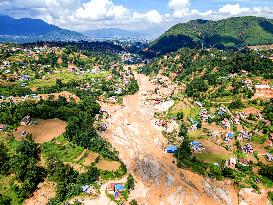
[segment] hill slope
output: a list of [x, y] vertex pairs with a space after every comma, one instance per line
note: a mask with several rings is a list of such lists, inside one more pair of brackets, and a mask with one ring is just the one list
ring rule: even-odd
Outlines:
[[14, 19], [8, 16], [0, 16], [0, 42], [15, 42], [22, 43], [38, 41], [72, 41], [87, 40], [87, 37], [79, 33], [63, 29], [53, 25], [48, 24], [42, 20], [36, 19], [25, 18], [19, 19]]
[[242, 46], [246, 45], [250, 45], [273, 44], [273, 20], [259, 17], [252, 17], [249, 16], [245, 17], [235, 17], [221, 20], [217, 21], [200, 20], [193, 20], [186, 23], [178, 24], [174, 26], [153, 42], [151, 44], [151, 48], [155, 50], [163, 52], [163, 53], [175, 51], [182, 47], [188, 47], [192, 48], [197, 47], [201, 47], [203, 42], [205, 47], [213, 47], [222, 48]]

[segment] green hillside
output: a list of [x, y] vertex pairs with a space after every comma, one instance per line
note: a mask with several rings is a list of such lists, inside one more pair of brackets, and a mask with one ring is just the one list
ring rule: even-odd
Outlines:
[[192, 48], [201, 47], [203, 42], [205, 47], [229, 48], [248, 45], [252, 45], [273, 44], [273, 20], [264, 18], [256, 17], [249, 17], [235, 17], [217, 21], [200, 20], [193, 20], [186, 23], [178, 24], [174, 26], [153, 42], [151, 44], [151, 48], [155, 50], [160, 51], [164, 53], [175, 51], [182, 47], [187, 47]]

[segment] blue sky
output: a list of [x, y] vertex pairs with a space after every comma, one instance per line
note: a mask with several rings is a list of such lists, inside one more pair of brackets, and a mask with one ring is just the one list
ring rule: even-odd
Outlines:
[[[245, 7], [266, 6], [273, 6], [273, 0], [192, 0], [190, 4], [190, 8], [194, 9], [198, 9], [202, 11], [203, 11], [211, 9], [218, 9], [222, 6], [226, 4], [235, 4], [239, 3], [241, 6]], [[168, 12], [170, 12], [170, 9], [169, 9], [165, 6], [168, 5], [168, 0], [114, 0], [113, 2], [117, 4], [125, 5], [126, 7], [134, 10], [143, 11], [147, 11], [151, 9], [156, 9], [161, 12], [163, 13]]]
[[61, 27], [77, 31], [83, 31], [101, 28], [119, 28], [137, 31], [149, 31], [153, 32], [165, 30], [176, 23], [185, 22], [197, 18], [202, 19], [215, 20], [237, 16], [253, 15], [262, 17], [273, 18], [273, 0], [0, 0], [0, 15], [8, 15], [15, 18], [20, 18], [25, 17], [42, 19], [47, 22]]

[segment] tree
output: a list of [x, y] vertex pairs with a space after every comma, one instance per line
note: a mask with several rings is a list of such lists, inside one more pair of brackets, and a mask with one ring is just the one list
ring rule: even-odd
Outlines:
[[188, 129], [184, 122], [182, 122], [179, 128], [179, 136], [184, 137], [187, 135], [188, 131]]
[[179, 111], [176, 115], [176, 119], [179, 120], [183, 120], [184, 115], [182, 111], [180, 113]]
[[130, 204], [131, 205], [138, 205], [137, 201], [135, 199], [131, 201]]
[[126, 189], [129, 191], [133, 190], [135, 186], [135, 184], [133, 176], [131, 175], [132, 174], [128, 175], [126, 184], [125, 185]]
[[0, 204], [3, 205], [11, 205], [11, 199], [7, 197], [3, 196], [0, 192]]

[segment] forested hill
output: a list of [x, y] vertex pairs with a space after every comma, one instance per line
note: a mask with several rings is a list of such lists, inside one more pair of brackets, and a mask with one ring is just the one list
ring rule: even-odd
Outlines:
[[193, 20], [186, 23], [177, 24], [171, 28], [161, 36], [153, 42], [151, 44], [151, 49], [158, 51], [162, 53], [166, 53], [176, 51], [180, 48], [185, 47], [192, 48], [196, 48], [201, 47], [203, 42], [205, 47], [229, 48], [248, 45], [252, 45], [273, 44], [273, 20], [259, 17], [248, 16], [246, 17], [235, 17], [221, 20], [217, 21], [200, 20]]
[[56, 26], [47, 23], [39, 19], [21, 18], [23, 19], [15, 19], [8, 16], [0, 16], [0, 42], [10, 42], [23, 43], [39, 41], [74, 41], [87, 40], [88, 38], [80, 33], [60, 28]]

